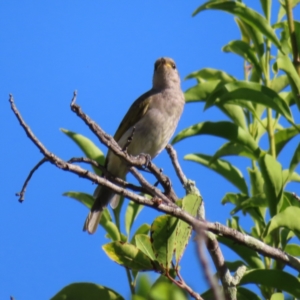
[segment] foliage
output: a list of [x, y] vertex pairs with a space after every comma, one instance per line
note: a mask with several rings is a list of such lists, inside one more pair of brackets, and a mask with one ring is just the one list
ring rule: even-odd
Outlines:
[[[246, 233], [273, 247], [280, 248], [290, 254], [300, 256], [300, 245], [291, 243], [292, 236], [299, 237], [300, 226], [297, 221], [300, 213], [300, 204], [287, 189], [289, 182], [300, 182], [300, 176], [296, 171], [300, 158], [300, 143], [291, 156], [289, 168], [284, 169], [277, 156], [300, 131], [300, 125], [294, 123], [293, 112], [300, 108], [300, 66], [292, 63], [300, 57], [300, 37], [296, 42], [292, 39], [300, 36], [300, 23], [291, 19], [282, 21], [290, 5], [296, 6], [300, 1], [281, 1], [277, 21], [272, 25], [270, 19], [272, 0], [260, 0], [264, 16], [239, 1], [210, 0], [195, 9], [194, 16], [208, 9], [224, 11], [233, 15], [241, 33], [241, 39], [232, 41], [223, 47], [223, 51], [236, 54], [244, 59], [244, 79], [240, 80], [224, 71], [208, 68], [193, 72], [186, 78], [196, 80], [196, 84], [185, 93], [187, 103], [199, 102], [204, 104], [205, 110], [214, 107], [220, 109], [227, 118], [216, 122], [207, 121], [190, 126], [179, 133], [173, 140], [174, 144], [185, 139], [196, 137], [200, 139], [203, 134], [222, 138], [227, 141], [213, 154], [195, 153], [185, 155], [185, 159], [195, 162], [217, 172], [238, 189], [238, 193], [227, 193], [222, 200], [223, 204], [231, 203], [233, 207], [227, 226]], [[120, 218], [120, 206], [114, 213], [114, 218], [107, 209], [100, 220], [100, 225], [105, 229], [107, 238], [112, 241], [102, 247], [109, 258], [127, 269], [127, 273], [134, 300], [151, 299], [187, 299], [186, 295], [162, 275], [152, 286], [146, 276], [137, 276], [144, 271], [154, 271], [172, 278], [176, 275], [180, 267], [180, 261], [191, 234], [191, 228], [184, 222], [168, 215], [162, 215], [155, 219], [152, 224], [143, 224], [132, 234], [131, 228], [143, 206], [129, 201], [125, 215], [125, 233], [121, 233]], [[299, 279], [284, 269], [284, 265], [266, 257], [262, 257], [256, 252], [223, 237], [218, 237], [219, 241], [237, 254], [239, 260], [228, 264], [231, 270], [242, 264], [247, 265], [247, 270], [238, 287], [238, 299], [262, 299], [244, 286], [249, 283], [257, 285], [265, 299], [284, 299], [284, 293], [300, 298]], [[103, 163], [104, 157], [102, 153], [91, 141], [77, 134], [63, 130], [83, 151], [87, 157]], [[201, 200], [197, 195], [189, 194], [177, 203], [185, 210], [195, 217]], [[249, 159], [249, 167], [244, 172], [225, 159], [226, 156], [239, 156]], [[104, 299], [123, 299], [107, 287], [93, 285], [93, 289], [85, 290], [88, 298], [93, 299], [88, 293], [112, 293]], [[88, 283], [77, 283], [64, 288], [53, 299], [70, 299], [72, 293]], [[93, 200], [92, 196], [78, 192], [67, 192], [65, 195], [77, 200], [90, 208]], [[252, 219], [253, 226], [249, 232], [242, 228], [236, 215], [240, 211]], [[263, 150], [261, 141], [265, 134], [268, 138], [268, 148]], [[290, 23], [294, 23], [295, 35], [290, 34]], [[208, 297], [212, 291], [207, 291], [201, 296]], [[94, 169], [96, 173], [100, 174], [100, 170]], [[63, 293], [70, 296], [62, 298]]]

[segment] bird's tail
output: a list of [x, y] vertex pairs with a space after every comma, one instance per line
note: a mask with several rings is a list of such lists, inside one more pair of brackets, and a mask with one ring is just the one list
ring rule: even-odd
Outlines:
[[102, 186], [98, 186], [95, 191], [94, 195], [95, 199], [95, 201], [86, 219], [84, 224], [83, 231], [86, 231], [91, 234], [95, 233], [99, 224], [101, 217], [103, 211], [110, 201], [117, 196], [112, 190], [106, 187]]

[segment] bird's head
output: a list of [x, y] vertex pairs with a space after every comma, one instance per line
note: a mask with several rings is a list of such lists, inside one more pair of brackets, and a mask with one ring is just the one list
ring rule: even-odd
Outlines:
[[153, 84], [153, 88], [158, 89], [173, 87], [180, 87], [180, 79], [179, 74], [177, 70], [176, 65], [173, 59], [164, 57], [156, 60], [154, 67]]

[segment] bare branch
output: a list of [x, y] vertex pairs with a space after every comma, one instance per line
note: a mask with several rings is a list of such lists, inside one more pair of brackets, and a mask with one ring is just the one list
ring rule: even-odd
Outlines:
[[187, 179], [182, 170], [180, 165], [178, 161], [177, 153], [173, 147], [169, 144], [166, 147], [167, 152], [169, 155], [176, 173], [182, 184], [184, 186], [186, 185]]
[[179, 280], [174, 279], [174, 278], [167, 273], [165, 275], [169, 280], [182, 289], [186, 290], [194, 299], [201, 300], [205, 300], [189, 286], [186, 283], [180, 275], [178, 272], [177, 275], [179, 278]]
[[[288, 254], [279, 249], [274, 248], [266, 244], [259, 240], [231, 228], [225, 226], [219, 223], [213, 223], [196, 219], [174, 204], [166, 204], [161, 201], [154, 201], [125, 189], [111, 182], [110, 181], [76, 165], [74, 165], [63, 160], [46, 149], [44, 145], [38, 140], [24, 121], [17, 109], [13, 101], [13, 97], [10, 96], [11, 107], [30, 140], [38, 147], [48, 161], [61, 169], [78, 175], [91, 181], [92, 182], [103, 185], [111, 189], [117, 193], [126, 197], [140, 204], [151, 207], [157, 210], [181, 219], [192, 226], [195, 231], [203, 230], [207, 230], [223, 236], [254, 250], [263, 255], [277, 260], [289, 266], [298, 271], [300, 271], [300, 261], [299, 259]], [[120, 148], [116, 147], [116, 151], [120, 151], [121, 158], [125, 156], [124, 152], [121, 151]], [[135, 161], [139, 165], [139, 159], [132, 157], [128, 161]], [[114, 143], [113, 138], [111, 143]]]
[[[202, 230], [198, 230], [196, 240], [198, 256], [203, 269], [204, 274], [206, 279], [210, 286], [213, 293], [214, 297], [215, 300], [224, 300], [224, 297], [217, 282], [211, 273], [208, 262], [207, 258], [203, 249], [203, 240], [205, 240], [208, 249], [214, 261], [219, 259], [215, 257], [217, 255], [214, 250], [211, 246], [209, 238], [205, 234]], [[220, 276], [221, 275], [222, 269], [218, 263], [218, 260], [216, 265], [216, 267]], [[222, 258], [223, 256], [221, 252]], [[231, 297], [230, 300], [232, 300]]]
[[16, 192], [16, 196], [19, 196], [19, 201], [21, 204], [24, 200], [24, 196], [25, 196], [26, 189], [31, 178], [36, 170], [43, 164], [48, 161], [46, 158], [43, 158], [39, 163], [35, 165], [35, 166], [30, 172], [23, 185], [21, 192], [17, 193]]

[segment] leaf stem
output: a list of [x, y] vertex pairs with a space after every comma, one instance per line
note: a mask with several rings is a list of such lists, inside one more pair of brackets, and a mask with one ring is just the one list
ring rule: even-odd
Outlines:
[[130, 288], [131, 294], [134, 295], [135, 293], [135, 289], [131, 274], [130, 275], [130, 270], [128, 268], [124, 268], [126, 269], [126, 273], [127, 275], [128, 281]]
[[[271, 108], [267, 108], [267, 128], [269, 143], [270, 150], [270, 154], [275, 158], [276, 158], [275, 137], [274, 139], [274, 129], [272, 119], [272, 110]], [[266, 42], [266, 49], [265, 70], [265, 84], [268, 88], [270, 85], [270, 64], [271, 52], [270, 54], [271, 48], [271, 43], [269, 39], [267, 39]], [[270, 20], [271, 16], [269, 11], [267, 16], [267, 20], [270, 25]]]

